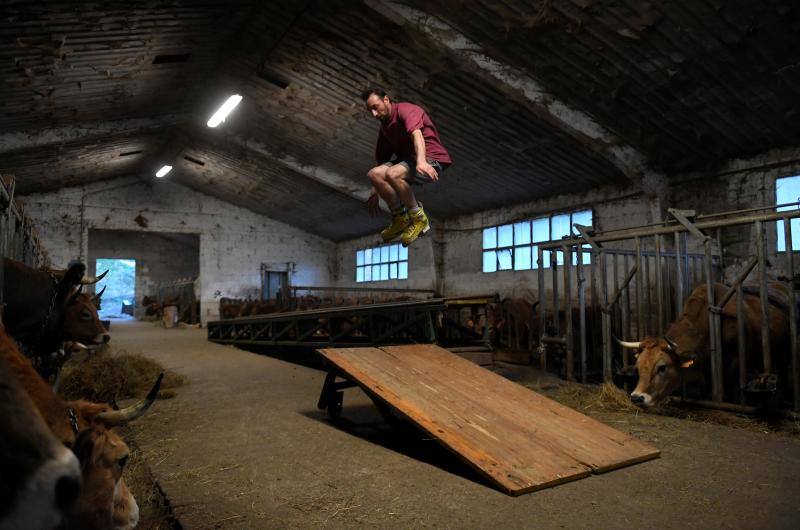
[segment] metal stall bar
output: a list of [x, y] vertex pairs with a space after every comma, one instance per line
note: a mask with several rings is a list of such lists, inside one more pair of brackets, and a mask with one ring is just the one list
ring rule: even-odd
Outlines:
[[[746, 328], [744, 318], [744, 296], [742, 282], [739, 282], [735, 288], [737, 300], [736, 301], [737, 327], [737, 343], [739, 366], [739, 400], [742, 405], [746, 405], [746, 397], [743, 391], [747, 383], [746, 374], [747, 367], [746, 364]], [[753, 267], [755, 264], [755, 260], [753, 260]], [[751, 265], [750, 270], [753, 270]]]
[[800, 374], [798, 374], [797, 321], [796, 295], [794, 283], [793, 247], [791, 221], [787, 218], [783, 218], [785, 250], [787, 262], [787, 270], [788, 284], [790, 296], [789, 301], [790, 349], [790, 368], [792, 372], [790, 378], [792, 387], [793, 399], [793, 408], [795, 411], [800, 410]]
[[657, 322], [656, 331], [659, 337], [662, 337], [664, 333], [664, 321], [663, 298], [661, 259], [661, 236], [659, 235], [654, 236], [655, 250], [655, 272], [656, 282], [655, 280], [656, 296]]
[[680, 315], [683, 310], [684, 291], [683, 290], [683, 273], [681, 261], [681, 245], [680, 243], [681, 239], [680, 234], [676, 232], [674, 235], [675, 255], [675, 315]]
[[576, 271], [578, 294], [579, 320], [579, 336], [580, 360], [581, 382], [587, 384], [587, 358], [586, 315], [585, 292], [584, 283], [586, 282], [583, 271], [583, 250], [580, 244], [576, 249], [577, 260]]
[[574, 356], [572, 312], [572, 297], [571, 274], [572, 256], [571, 247], [565, 246], [561, 248], [564, 260], [563, 272], [564, 290], [564, 306], [566, 342], [565, 346], [566, 352], [566, 379], [570, 381], [574, 381]]
[[545, 335], [545, 323], [546, 315], [545, 302], [544, 263], [543, 250], [540, 244], [537, 248], [538, 257], [537, 255], [537, 275], [539, 295], [540, 327], [540, 340], [539, 344], [540, 368], [544, 373], [547, 369], [546, 354], [546, 350], [544, 341]]
[[689, 218], [695, 215], [694, 211], [690, 211], [674, 209], [668, 209], [669, 213], [674, 216], [679, 223], [685, 227], [688, 232], [703, 241], [705, 252], [705, 274], [707, 297], [709, 312], [709, 333], [710, 343], [709, 352], [712, 380], [712, 400], [718, 402], [723, 400], [722, 362], [721, 339], [721, 316], [714, 303], [715, 297], [715, 292], [712, 263], [712, 239], [699, 229]]
[[641, 274], [642, 268], [641, 238], [637, 236], [635, 239], [635, 247], [636, 253], [635, 260], [637, 275], [636, 273], [635, 294], [637, 325], [637, 336], [641, 337], [645, 335], [644, 326], [643, 301], [643, 275]]
[[761, 220], [755, 222], [756, 239], [759, 273], [759, 281], [761, 308], [761, 338], [764, 372], [768, 374], [772, 373], [772, 360], [770, 348], [769, 320], [768, 313], [770, 303], [768, 298], [767, 275], [766, 244], [764, 236], [764, 226]]

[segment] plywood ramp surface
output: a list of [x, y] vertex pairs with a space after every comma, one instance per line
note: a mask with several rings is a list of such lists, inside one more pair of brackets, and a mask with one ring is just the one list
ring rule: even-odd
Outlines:
[[633, 437], [612, 428], [434, 345], [411, 345], [374, 348], [340, 348], [318, 350], [341, 372], [368, 392], [410, 419], [509, 494], [517, 495], [658, 457], [659, 451]]

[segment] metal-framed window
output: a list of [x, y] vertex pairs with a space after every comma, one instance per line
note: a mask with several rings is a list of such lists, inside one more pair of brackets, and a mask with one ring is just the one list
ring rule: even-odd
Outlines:
[[[800, 202], [800, 175], [780, 178], [776, 179], [776, 205]], [[800, 251], [800, 218], [795, 218], [790, 220], [791, 225], [792, 245], [793, 251]], [[786, 252], [786, 250], [783, 221], [777, 221], [777, 252]], [[799, 205], [791, 205], [778, 208], [777, 211], [785, 211], [798, 209]]]
[[[537, 269], [538, 243], [558, 240], [565, 236], [579, 234], [572, 224], [591, 226], [593, 217], [591, 209], [551, 215], [504, 225], [490, 227], [483, 229], [483, 272], [490, 273], [505, 270], [526, 270]], [[551, 259], [550, 251], [543, 252], [544, 268], [549, 268]], [[556, 253], [556, 258], [559, 265], [563, 263], [563, 253]], [[583, 263], [590, 263], [591, 256], [587, 253], [583, 255]], [[573, 255], [573, 264], [577, 263], [577, 256]]]
[[404, 280], [408, 278], [408, 249], [397, 243], [356, 250], [356, 282], [371, 282], [397, 279]]

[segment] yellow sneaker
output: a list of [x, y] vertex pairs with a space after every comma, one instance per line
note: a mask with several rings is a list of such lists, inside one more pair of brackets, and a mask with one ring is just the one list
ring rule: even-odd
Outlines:
[[409, 216], [410, 223], [401, 236], [401, 242], [404, 247], [407, 247], [421, 235], [427, 232], [430, 228], [430, 224], [427, 216], [421, 206], [419, 211], [413, 214], [409, 213], [408, 218]]
[[393, 214], [392, 223], [386, 228], [382, 230], [380, 234], [384, 242], [388, 242], [403, 234], [410, 224], [409, 216], [405, 212], [400, 214]]

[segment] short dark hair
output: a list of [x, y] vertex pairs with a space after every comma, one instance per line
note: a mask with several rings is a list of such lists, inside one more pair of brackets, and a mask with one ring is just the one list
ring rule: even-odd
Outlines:
[[378, 97], [382, 99], [387, 96], [386, 91], [381, 87], [377, 85], [371, 85], [365, 90], [361, 93], [361, 97], [363, 101], [367, 101], [369, 97], [373, 94], [377, 95]]

